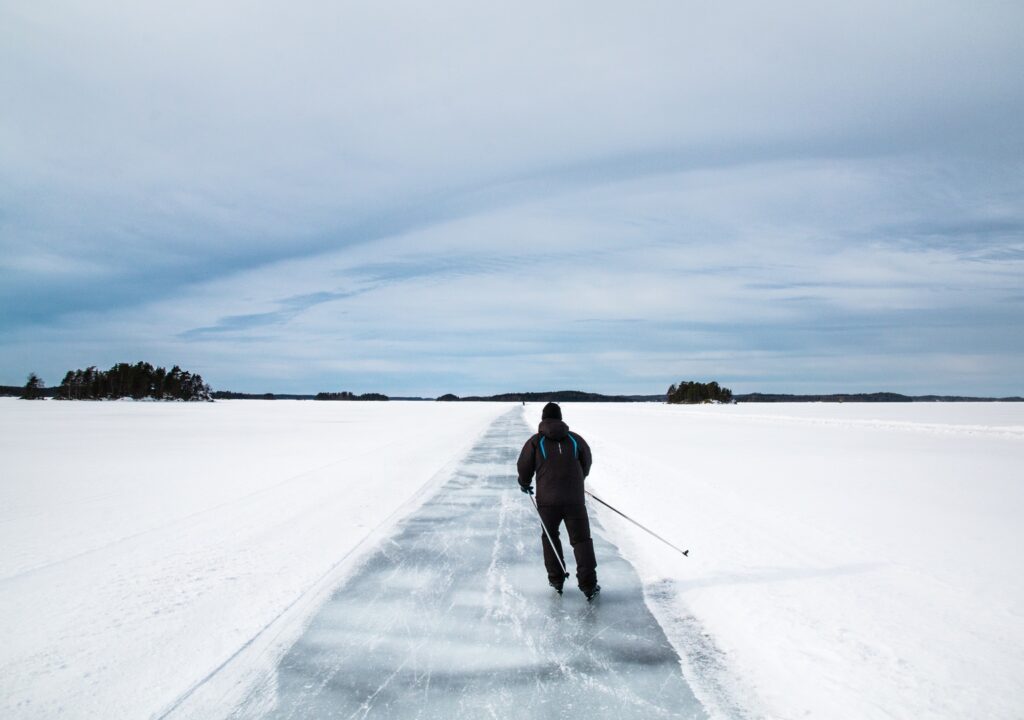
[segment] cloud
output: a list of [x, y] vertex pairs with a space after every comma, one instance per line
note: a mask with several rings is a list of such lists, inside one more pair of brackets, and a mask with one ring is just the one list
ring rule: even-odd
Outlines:
[[[988, 358], [963, 390], [1016, 388], [1024, 379], [1011, 365], [1024, 257], [1024, 134], [1020, 6], [944, 3], [821, 5], [580, 4], [574, 7], [527, 2], [501, 9], [464, 2], [357, 7], [312, 1], [284, 7], [186, 2], [129, 7], [111, 2], [7, 6], [0, 15], [0, 367], [22, 375], [46, 357], [54, 376], [74, 364], [153, 353], [207, 367], [203, 375], [234, 389], [312, 389], [350, 377], [354, 389], [430, 388], [475, 392], [565, 379], [639, 392], [689, 356], [743, 378], [788, 382], [828, 377], [815, 358], [835, 352], [878, 359], [868, 347], [948, 357], [964, 350], [960, 337]], [[837, 363], [831, 381], [844, 387], [899, 363]], [[935, 387], [961, 383], [953, 362], [928, 364]]]
[[183, 340], [193, 340], [226, 333], [235, 333], [271, 325], [283, 325], [311, 307], [336, 300], [354, 296], [357, 292], [344, 293], [321, 291], [288, 297], [277, 301], [278, 308], [272, 311], [228, 316], [218, 319], [214, 325], [189, 329], [178, 334]]

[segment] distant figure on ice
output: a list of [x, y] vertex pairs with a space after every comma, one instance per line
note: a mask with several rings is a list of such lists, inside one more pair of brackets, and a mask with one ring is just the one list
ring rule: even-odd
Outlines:
[[565, 578], [559, 560], [564, 566], [564, 557], [558, 527], [564, 521], [576, 561], [577, 581], [580, 589], [590, 601], [600, 590], [596, 575], [596, 561], [584, 497], [584, 480], [589, 473], [592, 462], [591, 449], [579, 434], [569, 432], [569, 426], [562, 421], [561, 409], [557, 404], [549, 402], [543, 409], [539, 431], [525, 443], [517, 463], [518, 479], [522, 492], [533, 495], [532, 481], [535, 473], [537, 480], [536, 503], [543, 523], [552, 541], [542, 532], [543, 557], [550, 585], [561, 594]]

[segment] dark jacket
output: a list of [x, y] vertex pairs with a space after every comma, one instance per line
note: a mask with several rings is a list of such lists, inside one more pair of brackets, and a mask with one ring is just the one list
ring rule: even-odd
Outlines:
[[517, 463], [519, 484], [524, 488], [530, 486], [536, 473], [536, 499], [538, 505], [561, 505], [584, 504], [584, 478], [589, 474], [592, 462], [591, 450], [585, 440], [577, 432], [570, 433], [568, 425], [560, 420], [549, 419], [541, 421], [538, 432], [525, 443]]

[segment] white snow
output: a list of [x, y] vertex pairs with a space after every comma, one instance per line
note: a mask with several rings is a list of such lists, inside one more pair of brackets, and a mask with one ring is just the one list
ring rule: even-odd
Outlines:
[[[666, 406], [565, 404], [565, 420], [589, 441], [596, 455], [590, 488], [692, 553], [681, 558], [612, 514], [591, 504], [608, 534], [637, 567], [655, 613], [681, 654], [684, 673], [714, 717], [817, 718], [1017, 718], [1024, 705], [1024, 575], [1019, 554], [1024, 548], [1024, 404]], [[220, 667], [274, 662], [320, 602], [371, 544], [451, 473], [463, 454], [509, 404], [443, 403], [344, 403], [229, 401], [207, 404], [25, 402], [2, 399], [0, 417], [0, 717], [161, 717], [174, 707], [178, 716], [209, 717], [232, 708], [228, 690], [204, 679]], [[540, 404], [526, 408], [529, 423], [539, 420]]]
[[[863, 720], [887, 718], [1019, 718], [1024, 710], [1024, 426], [1024, 404], [847, 404], [712, 406], [575, 404], [563, 406], [565, 420], [591, 443], [595, 457], [590, 490], [691, 552], [685, 559], [592, 502], [592, 511], [641, 574], [648, 600], [683, 656], [684, 672], [707, 707], [719, 717], [817, 718]], [[530, 423], [539, 421], [540, 404], [529, 408]]]
[[291, 610], [293, 623], [315, 610], [314, 596], [337, 583], [341, 562], [380, 526], [394, 522], [396, 509], [409, 510], [422, 488], [439, 482], [507, 404], [224, 401], [211, 404], [25, 402], [0, 398], [0, 716], [7, 718], [69, 717], [159, 717], [205, 677]]

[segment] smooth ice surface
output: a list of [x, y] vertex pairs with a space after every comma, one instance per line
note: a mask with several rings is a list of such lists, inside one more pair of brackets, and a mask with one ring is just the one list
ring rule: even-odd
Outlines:
[[588, 604], [570, 579], [561, 598], [548, 587], [541, 556], [541, 530], [531, 503], [518, 491], [513, 468], [522, 442], [531, 434], [518, 407], [494, 423], [455, 474], [418, 512], [402, 521], [397, 531], [331, 598], [282, 661], [274, 677], [237, 714], [244, 717], [293, 718], [693, 718], [706, 717], [681, 675], [678, 656], [644, 603], [638, 576], [612, 545], [595, 533], [599, 577], [604, 589], [598, 600]]

